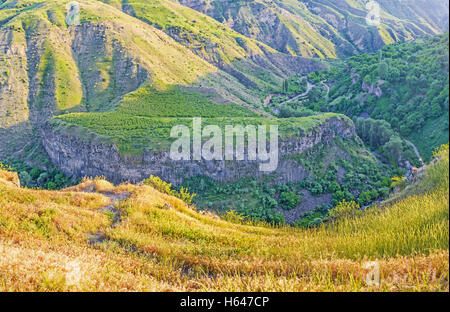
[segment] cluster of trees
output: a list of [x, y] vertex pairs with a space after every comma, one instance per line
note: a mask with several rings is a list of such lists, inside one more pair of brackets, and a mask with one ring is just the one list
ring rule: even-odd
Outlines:
[[[402, 137], [407, 138], [414, 142], [426, 160], [430, 159], [434, 148], [448, 141], [449, 119], [449, 59], [448, 55], [449, 33], [432, 37], [426, 36], [412, 42], [391, 44], [378, 53], [357, 55], [346, 60], [333, 62], [329, 70], [310, 73], [308, 81], [315, 83], [316, 87], [308, 94], [307, 98], [297, 103], [289, 103], [290, 108], [286, 108], [282, 113], [282, 117], [297, 116], [305, 108], [314, 111], [330, 111], [342, 113], [353, 118], [368, 114], [371, 118], [388, 122], [392, 129]], [[391, 148], [394, 152], [398, 149], [399, 143], [398, 138], [393, 138]], [[323, 81], [331, 88], [327, 96], [327, 90], [320, 88]]]
[[311, 88], [311, 89], [306, 97], [297, 99], [298, 100], [288, 102], [283, 104], [280, 109], [279, 117], [283, 118], [296, 117], [305, 117], [314, 115], [318, 113], [327, 111], [326, 94], [326, 88], [321, 84]]
[[334, 207], [344, 200], [349, 202], [354, 201], [363, 206], [379, 199], [388, 196], [391, 190], [391, 176], [405, 174], [400, 170], [395, 170], [379, 163], [374, 159], [360, 154], [357, 143], [336, 138], [335, 143], [339, 148], [348, 152], [350, 156], [349, 160], [338, 159], [325, 166], [323, 160], [329, 153], [329, 149], [325, 146], [315, 148], [293, 159], [298, 162], [312, 174], [302, 181], [283, 184], [277, 184], [275, 177], [269, 176], [260, 179], [248, 177], [232, 183], [221, 184], [206, 176], [199, 176], [186, 179], [182, 186], [200, 195], [195, 200], [195, 204], [201, 209], [209, 209], [222, 213], [232, 210], [245, 218], [273, 223], [285, 223], [284, 216], [281, 210], [289, 210], [294, 209], [302, 203], [301, 193], [306, 189], [314, 196], [320, 196], [326, 194], [332, 194], [331, 202], [318, 208], [321, 212], [320, 216], [315, 212], [311, 214], [315, 216], [313, 219], [324, 216], [328, 210]]
[[228, 211], [232, 211], [246, 219], [262, 221], [274, 224], [285, 224], [284, 216], [279, 209], [290, 210], [295, 209], [302, 201], [298, 191], [293, 184], [277, 184], [270, 180], [274, 177], [269, 177], [265, 180], [258, 179], [251, 177], [247, 177], [232, 183], [221, 184], [206, 176], [196, 176], [185, 180], [181, 186], [187, 188], [200, 195], [193, 201], [201, 209], [210, 209], [222, 214]]
[[18, 175], [22, 186], [33, 188], [39, 188], [43, 189], [56, 190], [64, 188], [75, 184], [79, 182], [79, 179], [66, 175], [62, 172], [55, 166], [50, 163], [46, 163], [45, 169], [37, 167], [30, 166], [23, 163], [22, 161], [10, 159], [8, 162], [11, 170], [18, 172]]
[[[361, 55], [353, 57], [346, 62], [346, 66], [336, 67], [329, 73], [328, 82], [334, 85], [330, 92], [330, 109], [353, 117], [357, 117], [364, 113], [369, 115], [373, 118], [387, 121], [394, 130], [403, 137], [424, 138], [415, 142], [418, 147], [428, 160], [431, 156], [431, 152], [435, 146], [445, 143], [448, 139], [448, 123], [449, 107], [449, 82], [448, 39], [448, 33], [443, 35], [428, 37], [408, 43], [398, 43], [385, 47], [381, 54]], [[375, 95], [362, 88], [363, 82], [376, 88], [380, 88], [382, 95]], [[392, 143], [394, 147], [399, 145], [398, 138]], [[433, 121], [442, 119], [442, 123]], [[438, 137], [432, 138], [433, 133]], [[432, 127], [433, 131], [428, 130]]]
[[279, 117], [283, 118], [298, 117], [307, 117], [312, 116], [317, 114], [316, 112], [308, 108], [302, 107], [295, 107], [295, 108], [291, 105], [283, 105], [280, 110]]
[[356, 130], [359, 136], [366, 144], [375, 149], [387, 143], [392, 137], [396, 135], [392, 129], [389, 123], [383, 120], [377, 120], [369, 118], [356, 118], [355, 124]]
[[300, 182], [296, 183], [296, 188], [310, 191], [314, 196], [318, 196], [326, 194], [332, 194], [331, 208], [335, 206], [340, 202], [344, 200], [351, 201], [355, 201], [362, 206], [378, 199], [387, 197], [390, 192], [391, 176], [400, 175], [404, 175], [404, 170], [400, 169], [390, 168], [387, 165], [379, 163], [373, 159], [361, 155], [358, 149], [354, 144], [341, 139], [335, 139], [335, 144], [349, 153], [349, 160], [340, 158], [324, 167], [322, 159], [327, 156], [328, 150], [324, 148], [322, 152], [315, 151], [307, 152], [299, 159], [295, 159], [305, 168], [314, 173], [313, 175]]
[[307, 81], [306, 79], [302, 79], [301, 75], [296, 75], [294, 76], [283, 80], [282, 88], [282, 92], [289, 95], [298, 94], [305, 92], [307, 87]]

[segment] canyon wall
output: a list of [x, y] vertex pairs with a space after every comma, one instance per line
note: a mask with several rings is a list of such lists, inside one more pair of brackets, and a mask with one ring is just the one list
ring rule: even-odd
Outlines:
[[[80, 177], [93, 177], [103, 175], [108, 179], [116, 183], [124, 181], [138, 182], [152, 175], [158, 176], [178, 186], [186, 178], [199, 175], [204, 175], [212, 178], [217, 181], [226, 182], [233, 181], [246, 176], [261, 176], [266, 173], [259, 171], [260, 162], [247, 160], [241, 161], [172, 161], [169, 150], [157, 151], [147, 151], [138, 156], [128, 156], [122, 155], [114, 144], [107, 144], [100, 140], [86, 141], [66, 130], [57, 130], [48, 123], [43, 129], [41, 134], [44, 147], [51, 159], [63, 172]], [[287, 156], [301, 154], [319, 144], [327, 144], [337, 137], [358, 140], [352, 121], [343, 116], [335, 116], [327, 119], [321, 125], [298, 137], [279, 138], [279, 160], [278, 167], [275, 173], [279, 182], [289, 182], [300, 181], [308, 177], [308, 171]]]

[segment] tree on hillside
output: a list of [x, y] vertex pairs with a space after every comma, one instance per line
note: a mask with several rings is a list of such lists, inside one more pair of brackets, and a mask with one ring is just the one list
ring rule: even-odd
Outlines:
[[398, 165], [398, 162], [402, 153], [402, 142], [401, 138], [397, 136], [393, 136], [389, 141], [389, 142], [384, 145], [384, 149], [391, 155], [392, 155], [393, 159], [392, 160], [396, 162]]

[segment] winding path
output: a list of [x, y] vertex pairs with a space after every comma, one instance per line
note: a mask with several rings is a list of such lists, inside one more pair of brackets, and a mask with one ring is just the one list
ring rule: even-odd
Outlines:
[[327, 92], [325, 98], [326, 103], [328, 103], [329, 99], [330, 87], [324, 82], [326, 81], [322, 81], [320, 82], [327, 90]]
[[[281, 103], [279, 107], [281, 108], [281, 105], [288, 103], [297, 99], [304, 96], [308, 95], [308, 94], [315, 85], [308, 81], [307, 82], [307, 89], [304, 93], [297, 95], [292, 98]], [[306, 78], [307, 77], [303, 77], [301, 78]], [[304, 79], [300, 79], [302, 80]]]
[[[274, 113], [278, 115], [280, 114], [281, 107], [285, 104], [298, 99], [307, 95], [315, 85], [307, 80], [307, 87], [306, 91], [291, 98], [283, 102], [279, 103], [278, 108], [274, 108]], [[304, 76], [300, 78], [300, 81], [302, 81], [308, 77]], [[271, 95], [272, 98], [275, 95]]]
[[[306, 91], [278, 104], [278, 107], [273, 109], [274, 113], [278, 115], [280, 114], [281, 107], [285, 104], [289, 103], [303, 97], [307, 96], [312, 89], [312, 88], [316, 86], [316, 85], [307, 80], [307, 76], [303, 76], [300, 78], [300, 82], [304, 80], [305, 78], [307, 81], [307, 86]], [[264, 103], [264, 107], [267, 107], [270, 103], [271, 99], [275, 96], [283, 96], [286, 94], [270, 94], [265, 98]], [[327, 104], [329, 100], [330, 87], [329, 89], [329, 87], [323, 80], [319, 83], [324, 86], [327, 91], [325, 98], [326, 102]]]

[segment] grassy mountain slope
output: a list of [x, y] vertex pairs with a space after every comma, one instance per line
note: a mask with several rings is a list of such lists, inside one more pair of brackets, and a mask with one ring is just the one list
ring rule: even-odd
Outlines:
[[[239, 116], [268, 115], [260, 111], [264, 94], [277, 89], [284, 78], [297, 72], [309, 72], [320, 67], [315, 61], [283, 55], [260, 42], [247, 38], [212, 19], [193, 10], [171, 2], [160, 2], [157, 7], [144, 1], [135, 11], [142, 15], [132, 14], [116, 2], [107, 3], [92, 0], [80, 1], [80, 26], [67, 27], [65, 20], [67, 1], [60, 0], [48, 2], [30, 1], [1, 1], [0, 8], [0, 132], [2, 139], [0, 146], [0, 158], [4, 160], [11, 156], [31, 164], [46, 167], [43, 163], [38, 164], [28, 152], [40, 143], [40, 127], [53, 116], [73, 112], [110, 112], [116, 110], [141, 113], [151, 111], [159, 116], [173, 110], [173, 105], [183, 100], [183, 106], [176, 107], [180, 111], [186, 108], [203, 106], [203, 113], [208, 109], [222, 112], [224, 116], [233, 116], [239, 110]], [[41, 153], [38, 158], [46, 157]]]
[[[272, 89], [281, 83], [281, 78], [301, 68], [303, 60], [306, 69], [314, 64], [310, 61], [282, 56], [263, 44], [244, 37], [212, 19], [192, 10], [170, 2], [161, 2], [158, 7], [142, 2], [137, 13], [142, 12], [142, 16], [135, 14], [139, 19], [126, 14], [113, 6], [97, 1], [81, 1], [81, 27], [67, 27], [64, 22], [66, 1], [53, 1], [49, 3], [30, 1], [17, 3], [7, 1], [2, 4], [0, 17], [4, 44], [2, 68], [2, 86], [12, 88], [9, 100], [19, 104], [2, 105], [2, 127], [16, 124], [27, 120], [30, 108], [40, 112], [33, 112], [37, 119], [44, 109], [47, 114], [74, 109], [78, 110], [99, 111], [109, 110], [127, 93], [136, 89], [147, 79], [160, 88], [171, 85], [192, 85], [196, 83], [202, 88], [211, 88], [233, 101], [256, 105], [260, 101], [258, 91]], [[182, 45], [175, 42], [162, 32], [161, 28]], [[227, 86], [219, 86], [218, 81], [228, 81]], [[28, 96], [30, 105], [25, 105]], [[6, 95], [2, 100], [7, 102]]]
[[368, 11], [365, 6], [367, 1], [356, 0], [350, 1], [343, 0], [335, 1], [320, 0], [306, 1], [290, 0], [268, 1], [259, 0], [253, 1], [229, 1], [180, 0], [179, 2], [211, 16], [250, 38], [255, 38], [282, 52], [311, 57], [336, 57], [349, 56], [358, 53], [376, 51], [384, 45], [397, 41], [409, 40], [423, 34], [434, 34], [444, 32], [448, 27], [448, 4], [445, 0], [431, 1], [414, 0], [406, 3], [398, 0], [392, 1], [377, 1], [381, 7], [381, 25], [377, 27], [367, 25], [366, 18]]
[[[24, 9], [16, 7], [2, 10], [3, 19], [2, 30], [11, 41], [10, 45], [15, 44], [14, 38], [22, 45], [20, 49], [24, 52], [28, 64], [28, 73], [19, 78], [29, 83], [31, 101], [41, 110], [46, 104], [48, 110], [66, 111], [77, 106], [79, 110], [100, 111], [110, 109], [110, 105], [127, 93], [136, 89], [149, 78], [155, 86], [162, 87], [175, 84], [190, 85], [209, 74], [218, 73], [218, 69], [175, 42], [162, 32], [112, 7], [97, 1], [86, 1], [81, 4], [81, 26], [74, 29], [66, 27], [64, 20], [56, 20], [57, 16], [64, 16], [65, 12], [64, 1], [42, 4], [31, 4]], [[5, 61], [3, 74], [7, 76], [16, 69], [11, 67], [10, 63]], [[5, 56], [14, 60], [15, 56], [10, 56], [15, 49], [11, 48], [5, 51]], [[42, 86], [33, 86], [34, 81]], [[47, 89], [45, 80], [49, 80]], [[3, 84], [7, 86], [15, 81]], [[4, 123], [11, 126], [11, 122]], [[18, 115], [12, 112], [11, 116]], [[10, 108], [2, 106], [5, 110]]]
[[[146, 185], [139, 186], [124, 184], [116, 187], [101, 179], [85, 180], [82, 184], [60, 192], [43, 191], [20, 188], [14, 183], [13, 173], [0, 170], [0, 289], [6, 291], [113, 291], [166, 291], [170, 290], [211, 291], [359, 291], [366, 290], [389, 291], [448, 291], [449, 202], [448, 145], [436, 155], [439, 160], [430, 166], [418, 183], [409, 187], [389, 204], [373, 207], [355, 215], [343, 214], [335, 221], [312, 230], [301, 230], [289, 228], [273, 228], [266, 225], [242, 224], [229, 216], [227, 221], [210, 214], [200, 214], [180, 200]], [[380, 286], [368, 286], [365, 281], [365, 263], [369, 260], [377, 260], [380, 266]]]
[[[377, 148], [387, 142], [395, 134], [414, 143], [425, 160], [429, 160], [434, 148], [448, 142], [449, 96], [448, 33], [442, 35], [426, 36], [408, 43], [398, 43], [387, 46], [379, 53], [359, 55], [343, 61], [331, 62], [329, 70], [313, 73], [308, 76], [309, 83], [314, 85], [306, 96], [281, 104], [275, 97], [269, 106], [271, 110], [278, 109], [282, 116], [306, 116], [312, 111], [330, 111], [343, 113], [356, 120], [359, 135], [372, 147]], [[370, 117], [373, 122], [366, 122], [365, 126], [359, 121]], [[371, 128], [377, 122], [379, 129]], [[289, 79], [286, 84], [295, 84]], [[384, 121], [388, 123], [384, 126], [379, 127]], [[382, 128], [384, 133], [375, 133]], [[392, 132], [391, 136], [386, 134]]]
[[272, 88], [274, 84], [280, 84], [279, 77], [295, 71], [302, 71], [306, 68], [311, 66], [311, 62], [304, 59], [294, 59], [286, 55], [277, 54], [275, 50], [260, 42], [248, 38], [236, 32], [213, 19], [184, 6], [180, 5], [175, 1], [159, 0], [149, 1], [139, 0], [127, 1], [120, 4], [104, 0], [104, 2], [116, 7], [128, 14], [163, 31], [175, 40], [189, 49], [197, 55], [234, 77], [247, 87], [258, 90]]

